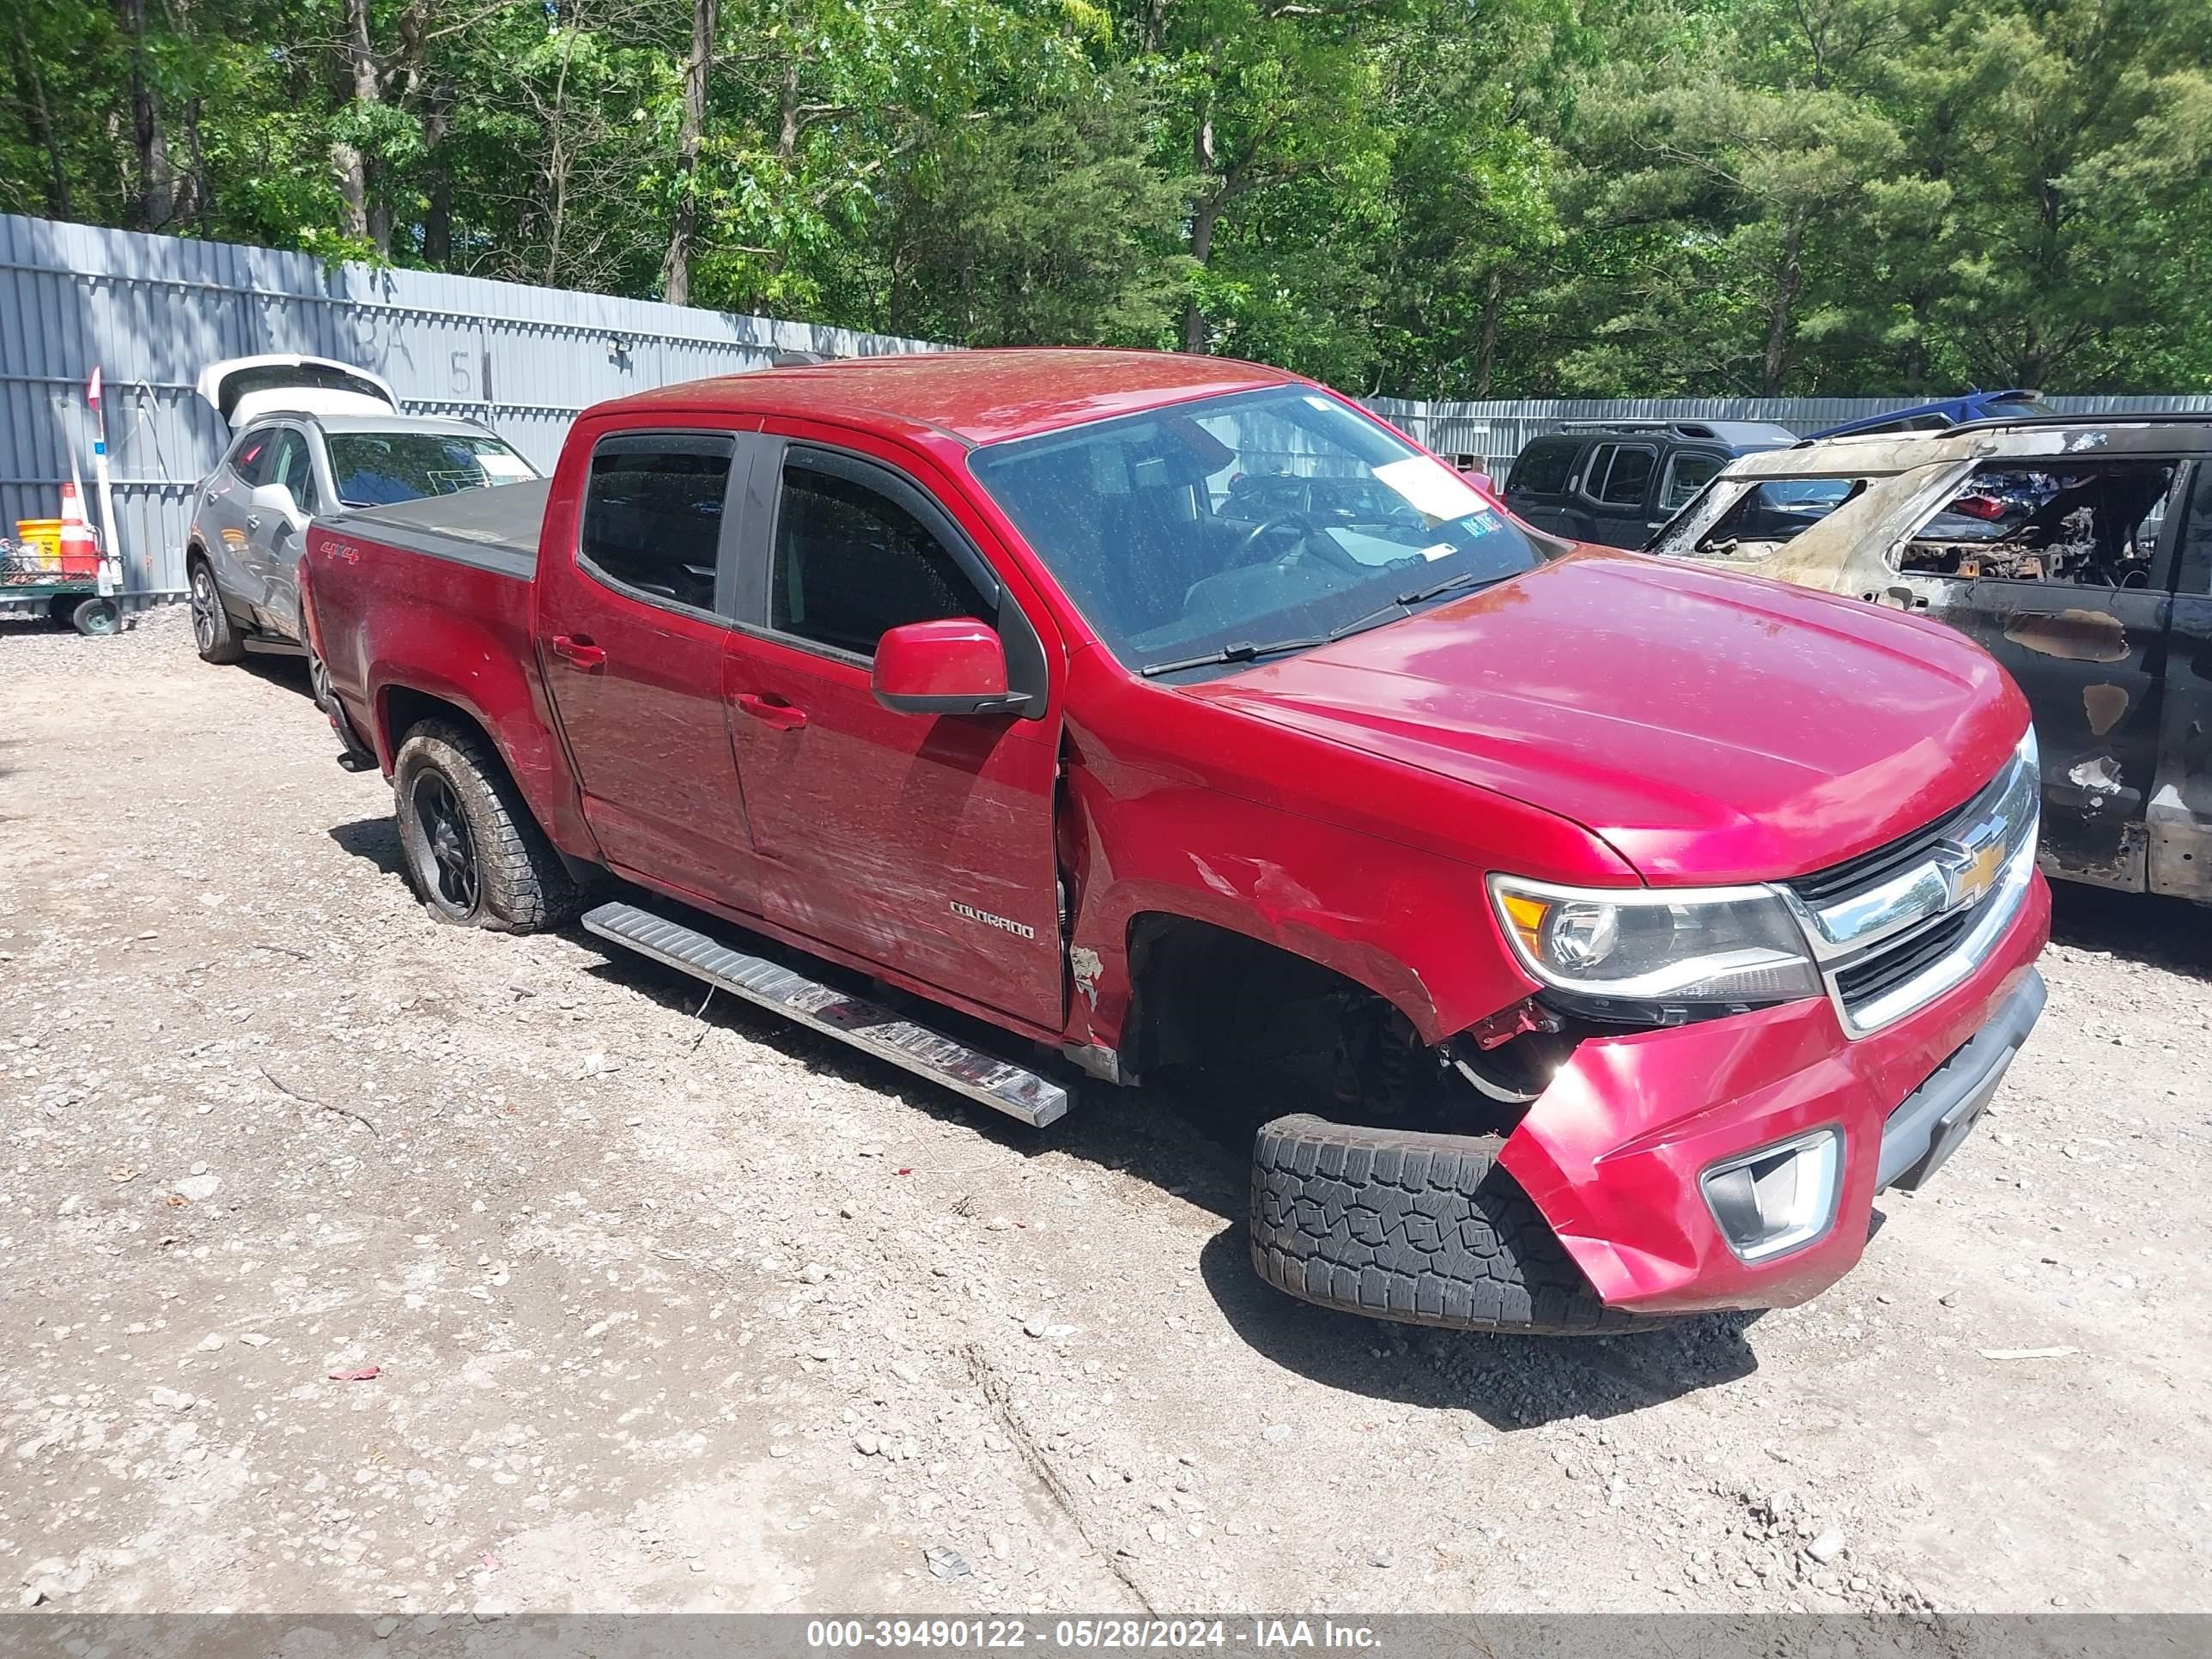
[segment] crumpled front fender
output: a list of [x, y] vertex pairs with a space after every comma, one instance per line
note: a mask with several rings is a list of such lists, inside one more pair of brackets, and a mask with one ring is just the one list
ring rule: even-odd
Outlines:
[[[2050, 890], [2039, 875], [2012, 927], [1970, 979], [1916, 1013], [1857, 1042], [1846, 1038], [1833, 1006], [1823, 998], [1666, 1030], [1583, 1041], [1506, 1141], [1499, 1160], [1534, 1201], [1596, 1290], [1608, 1303], [1653, 1313], [1796, 1305], [1830, 1285], [1857, 1262], [1868, 1237], [1881, 1134], [1889, 1114], [1984, 1024], [2028, 971], [2049, 934]], [[1705, 1203], [1698, 1176], [1719, 1159], [1831, 1124], [1844, 1132], [1844, 1163], [1837, 1221], [1816, 1243], [1771, 1261], [1747, 1265], [1735, 1256]]]

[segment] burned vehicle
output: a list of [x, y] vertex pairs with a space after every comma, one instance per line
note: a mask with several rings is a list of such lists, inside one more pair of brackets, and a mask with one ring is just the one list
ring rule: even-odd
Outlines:
[[1866, 434], [1741, 456], [1656, 536], [1648, 550], [1927, 614], [1967, 633], [1997, 657], [2028, 696], [2041, 744], [2045, 802], [2044, 866], [2050, 874], [2104, 886], [2212, 901], [2212, 416], [2057, 416], [1978, 424], [1931, 436]]

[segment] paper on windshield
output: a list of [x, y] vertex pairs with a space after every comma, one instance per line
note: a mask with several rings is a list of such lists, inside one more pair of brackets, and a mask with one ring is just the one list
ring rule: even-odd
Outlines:
[[480, 452], [474, 457], [486, 481], [496, 484], [526, 481], [536, 476], [523, 459], [510, 452]]
[[1416, 455], [1375, 468], [1372, 475], [1434, 523], [1456, 520], [1484, 508], [1485, 499], [1453, 471], [1430, 456]]

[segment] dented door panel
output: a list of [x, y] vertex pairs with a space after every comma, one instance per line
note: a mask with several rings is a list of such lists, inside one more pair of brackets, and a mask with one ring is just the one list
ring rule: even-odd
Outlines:
[[2170, 628], [2159, 755], [2146, 817], [2148, 884], [2155, 894], [2212, 902], [2212, 468], [2199, 464], [2195, 468], [2189, 507], [2176, 532], [2179, 569]]
[[2079, 882], [2141, 891], [2147, 874], [2143, 823], [2158, 757], [2166, 636], [2173, 601], [2163, 592], [2087, 588], [2028, 580], [1920, 578], [1914, 586], [1939, 593], [1927, 612], [1973, 636], [2011, 673], [2029, 700], [2040, 744], [2044, 782], [2043, 863], [2048, 872]]

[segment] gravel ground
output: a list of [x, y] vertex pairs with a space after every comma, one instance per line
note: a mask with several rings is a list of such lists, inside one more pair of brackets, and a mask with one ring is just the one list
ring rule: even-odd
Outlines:
[[1244, 1158], [1158, 1093], [1103, 1094], [1037, 1133], [720, 998], [698, 1018], [696, 986], [569, 935], [515, 940], [437, 926], [406, 893], [382, 781], [345, 774], [291, 664], [207, 669], [173, 611], [109, 641], [0, 626], [0, 1106], [7, 1341], [0, 1346], [0, 1567], [25, 1602], [82, 1610], [811, 1609], [2212, 1609], [2212, 1347], [2203, 1219], [2212, 1193], [2212, 933], [2189, 908], [2064, 892], [2046, 1017], [1983, 1127], [1923, 1194], [1895, 1194], [1860, 1270], [1808, 1308], [1571, 1344], [1389, 1328], [1300, 1306], [1258, 1283], [1244, 1259]]

